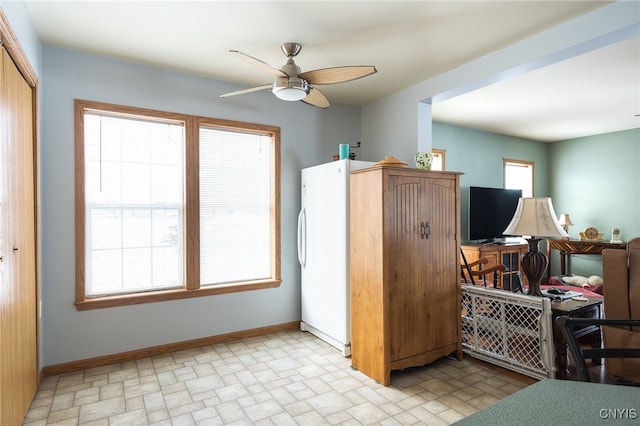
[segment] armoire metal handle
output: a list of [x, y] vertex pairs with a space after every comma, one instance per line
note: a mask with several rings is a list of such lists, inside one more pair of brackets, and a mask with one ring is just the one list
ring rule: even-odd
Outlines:
[[430, 234], [430, 223], [428, 222], [421, 222], [421, 239], [428, 239]]

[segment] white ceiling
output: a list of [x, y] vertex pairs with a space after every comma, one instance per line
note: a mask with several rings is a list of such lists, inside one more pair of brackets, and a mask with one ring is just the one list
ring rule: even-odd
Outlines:
[[[215, 1], [41, 1], [25, 2], [41, 41], [46, 43], [192, 73], [238, 84], [233, 90], [272, 83], [272, 77], [227, 51], [236, 49], [279, 67], [287, 61], [280, 51], [281, 42], [298, 41], [303, 47], [295, 62], [304, 70], [347, 65], [376, 65], [378, 73], [356, 81], [320, 87], [331, 103], [363, 105], [438, 75], [610, 3], [593, 1], [477, 1], [235, 1], [231, 2]], [[433, 116], [435, 120], [488, 131], [544, 141], [551, 141], [640, 127], [640, 87], [640, 38], [636, 37], [433, 105]], [[265, 91], [242, 96], [273, 96]]]

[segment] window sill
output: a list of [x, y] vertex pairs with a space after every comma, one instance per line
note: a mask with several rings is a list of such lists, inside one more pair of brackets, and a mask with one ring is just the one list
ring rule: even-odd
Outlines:
[[190, 290], [184, 289], [156, 291], [141, 293], [116, 295], [92, 298], [88, 298], [75, 302], [76, 309], [80, 311], [132, 305], [198, 297], [212, 296], [213, 295], [256, 290], [279, 287], [282, 280], [266, 280], [240, 284], [236, 283], [210, 286]]

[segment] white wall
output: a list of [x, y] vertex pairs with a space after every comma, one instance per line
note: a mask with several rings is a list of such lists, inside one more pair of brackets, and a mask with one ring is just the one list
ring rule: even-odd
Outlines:
[[[285, 103], [264, 92], [219, 100], [218, 95], [241, 88], [226, 83], [45, 45], [43, 51], [42, 181], [43, 195], [43, 312], [44, 366], [247, 329], [300, 320], [299, 268], [296, 252], [296, 224], [300, 201], [299, 186], [301, 168], [330, 160], [340, 142], [360, 141], [360, 109], [338, 105], [322, 110], [300, 103]], [[282, 284], [279, 288], [80, 312], [74, 308], [74, 117], [73, 102], [75, 98], [280, 126], [281, 139]]]

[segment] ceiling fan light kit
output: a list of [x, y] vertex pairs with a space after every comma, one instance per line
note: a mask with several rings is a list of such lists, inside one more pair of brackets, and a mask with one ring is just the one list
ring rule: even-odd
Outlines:
[[287, 101], [300, 101], [307, 97], [310, 91], [310, 88], [307, 82], [303, 79], [295, 78], [277, 77], [273, 85], [272, 91], [279, 99]]
[[221, 98], [244, 94], [262, 90], [270, 89], [275, 96], [282, 100], [289, 101], [301, 101], [320, 108], [326, 108], [330, 106], [329, 102], [323, 94], [312, 85], [333, 84], [347, 82], [373, 74], [377, 72], [375, 66], [347, 66], [319, 69], [301, 73], [301, 69], [296, 65], [293, 59], [301, 50], [301, 44], [288, 42], [281, 45], [282, 52], [288, 58], [286, 64], [279, 68], [273, 66], [261, 60], [236, 50], [230, 50], [230, 52], [238, 55], [242, 58], [261, 68], [276, 78], [271, 85], [263, 85], [220, 95]]

